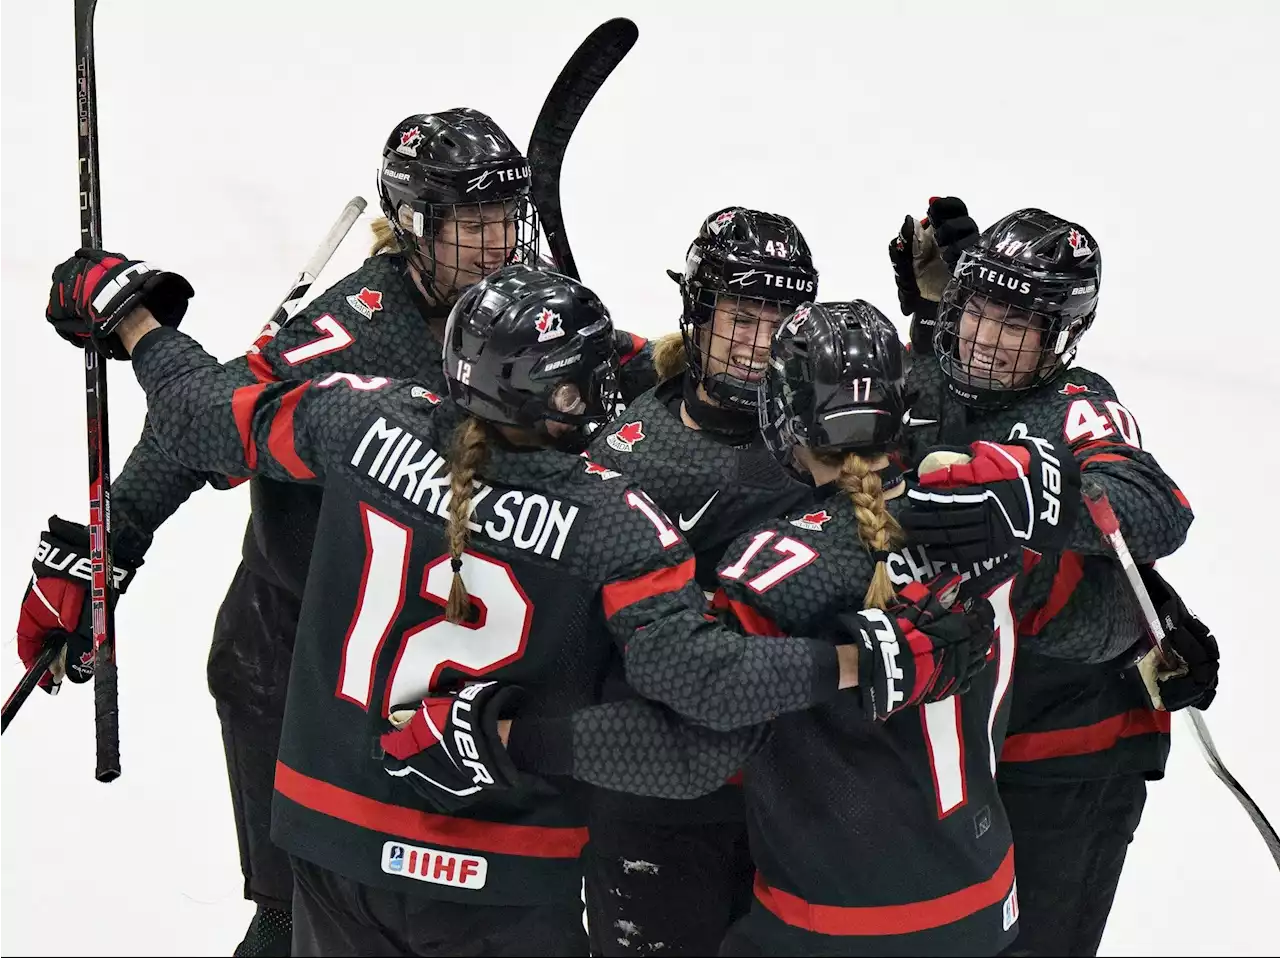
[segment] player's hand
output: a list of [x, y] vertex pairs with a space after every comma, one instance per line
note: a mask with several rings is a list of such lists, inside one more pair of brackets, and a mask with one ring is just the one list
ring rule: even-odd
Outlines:
[[[34, 572], [22, 601], [16, 633], [19, 654], [25, 667], [30, 669], [48, 641], [58, 641], [63, 633], [67, 642], [65, 651], [38, 683], [47, 692], [57, 692], [64, 676], [77, 684], [87, 682], [94, 674], [92, 619], [92, 604], [89, 597], [92, 579], [88, 529], [54, 516], [49, 519], [49, 530], [43, 533], [32, 566]], [[117, 594], [123, 594], [143, 558], [124, 555], [117, 548], [112, 555]]]
[[186, 279], [176, 273], [161, 271], [142, 261], [131, 261], [116, 253], [81, 248], [69, 259], [54, 269], [46, 315], [49, 322], [63, 338], [82, 348], [92, 342], [102, 354], [111, 358], [126, 359], [129, 354], [117, 334], [118, 327], [136, 309], [145, 307], [160, 324], [177, 327], [194, 292]]
[[838, 616], [841, 627], [859, 642], [859, 685], [868, 720], [883, 720], [901, 710], [964, 693], [984, 667], [994, 640], [994, 614], [988, 601], [975, 601], [969, 611], [957, 600], [962, 582], [959, 573], [945, 572], [926, 583], [911, 583], [900, 590], [893, 604], [885, 611], [870, 609]]
[[925, 546], [932, 560], [966, 565], [1026, 548], [1042, 553], [1059, 551], [1069, 535], [1081, 507], [1079, 467], [1068, 447], [1035, 436], [1001, 443], [977, 442], [965, 449], [938, 448], [925, 457], [917, 468], [917, 481], [909, 484], [906, 507], [898, 518], [911, 543]]
[[904, 315], [912, 316], [911, 339], [913, 353], [932, 354], [932, 342], [938, 303], [960, 254], [977, 240], [979, 231], [964, 202], [956, 197], [932, 197], [927, 214], [921, 221], [907, 215], [898, 233], [889, 244], [889, 256], [894, 269], [901, 311]]
[[504, 710], [519, 696], [519, 687], [483, 682], [468, 685], [450, 694], [425, 698], [418, 706], [399, 707], [391, 712], [392, 730], [380, 736], [386, 773], [405, 781], [437, 811], [447, 814], [476, 802], [485, 795], [515, 788], [520, 775], [507, 753], [500, 730]]
[[1147, 565], [1138, 567], [1165, 632], [1165, 647], [1174, 660], [1172, 669], [1161, 668], [1153, 651], [1145, 660], [1140, 670], [1156, 705], [1171, 712], [1190, 706], [1203, 710], [1209, 707], [1216, 695], [1219, 667], [1219, 651], [1217, 641], [1207, 626], [1190, 611], [1177, 593], [1152, 566]]

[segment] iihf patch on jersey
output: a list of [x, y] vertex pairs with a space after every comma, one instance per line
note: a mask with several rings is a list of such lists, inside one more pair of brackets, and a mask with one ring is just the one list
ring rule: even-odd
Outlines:
[[422, 399], [427, 401], [434, 405], [437, 405], [442, 402], [442, 398], [435, 393], [421, 386], [415, 386], [411, 388], [411, 397], [415, 399]]
[[1086, 386], [1066, 383], [1059, 393], [1065, 396], [1072, 396], [1088, 392], [1089, 388]]
[[382, 310], [382, 301], [383, 295], [382, 291], [371, 290], [363, 286], [358, 293], [347, 296], [346, 301], [355, 311], [367, 318], [371, 319], [374, 312]]
[[387, 840], [382, 849], [381, 868], [384, 873], [430, 883], [474, 890], [483, 888], [487, 879], [487, 860], [480, 856], [448, 852]]
[[806, 514], [798, 518], [791, 520], [791, 524], [799, 528], [814, 531], [820, 531], [826, 523], [830, 521], [832, 517], [826, 510], [818, 510], [820, 511]]
[[593, 462], [587, 461], [585, 470], [588, 475], [593, 475], [598, 476], [603, 480], [607, 480], [619, 477], [621, 473], [610, 469], [603, 465]]
[[543, 342], [565, 336], [560, 314], [547, 308], [543, 308], [535, 320], [535, 327], [538, 331], [538, 341]]
[[631, 452], [636, 444], [646, 437], [642, 427], [642, 421], [638, 420], [625, 424], [616, 431], [606, 437], [606, 443], [612, 448], [621, 452]]

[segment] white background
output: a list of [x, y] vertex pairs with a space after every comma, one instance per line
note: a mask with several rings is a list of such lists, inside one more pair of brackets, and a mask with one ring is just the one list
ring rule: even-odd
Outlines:
[[[651, 335], [675, 328], [679, 300], [663, 269], [677, 267], [704, 214], [733, 203], [786, 213], [796, 219], [816, 254], [823, 298], [864, 296], [898, 317], [886, 245], [907, 212], [921, 214], [930, 194], [962, 195], [982, 226], [1019, 206], [1038, 205], [1087, 225], [1106, 258], [1101, 310], [1081, 360], [1113, 381], [1153, 450], [1198, 510], [1187, 546], [1162, 567], [1223, 642], [1222, 691], [1209, 716], [1227, 763], [1280, 823], [1280, 764], [1275, 737], [1274, 481], [1275, 327], [1276, 11], [1274, 3], [1005, 2], [819, 3], [488, 3], [102, 0], [97, 27], [104, 244], [184, 273], [198, 290], [184, 327], [224, 359], [245, 348], [349, 196], [373, 193], [380, 146], [405, 115], [468, 104], [488, 112], [523, 146], [549, 84], [580, 39], [603, 18], [623, 13], [638, 21], [642, 38], [585, 116], [564, 169], [564, 208], [580, 269], [625, 327]], [[94, 783], [92, 695], [86, 687], [31, 698], [3, 741], [2, 951], [7, 954], [230, 954], [247, 924], [218, 725], [203, 677], [211, 624], [237, 560], [249, 500], [243, 490], [199, 493], [161, 532], [118, 616], [123, 777], [110, 786]], [[15, 622], [32, 550], [49, 514], [87, 518], [81, 359], [42, 323], [49, 271], [78, 245], [71, 1], [3, 4], [3, 587], [0, 622]], [[1280, 878], [1246, 817], [1178, 733], [1167, 779], [1153, 786], [1102, 947], [1111, 955], [1276, 954]], [[111, 366], [112, 461], [119, 470], [140, 428], [144, 406], [127, 364]], [[325, 286], [358, 264], [368, 240], [366, 215], [321, 280]], [[11, 632], [2, 647], [4, 692], [21, 675]]]

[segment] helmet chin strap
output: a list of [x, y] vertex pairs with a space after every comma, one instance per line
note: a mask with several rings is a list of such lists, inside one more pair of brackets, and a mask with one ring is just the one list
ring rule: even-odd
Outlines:
[[701, 429], [735, 443], [749, 442], [758, 430], [758, 418], [754, 411], [732, 409], [712, 404], [698, 394], [699, 379], [686, 371], [682, 387], [684, 407], [687, 414]]

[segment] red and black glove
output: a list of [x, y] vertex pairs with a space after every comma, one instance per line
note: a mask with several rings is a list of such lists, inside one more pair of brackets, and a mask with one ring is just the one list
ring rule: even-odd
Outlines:
[[925, 583], [911, 583], [900, 590], [894, 603], [886, 610], [869, 609], [837, 616], [842, 628], [859, 644], [859, 686], [868, 720], [883, 720], [902, 709], [922, 705], [966, 692], [976, 675], [986, 667], [988, 654], [994, 640], [994, 615], [990, 603], [976, 600], [969, 611], [956, 601], [961, 585], [961, 575], [948, 571]]
[[[40, 681], [40, 688], [56, 693], [64, 675], [76, 684], [87, 682], [94, 674], [91, 589], [92, 577], [88, 532], [87, 527], [52, 516], [49, 521], [49, 530], [43, 533], [32, 565], [33, 573], [21, 606], [17, 634], [19, 654], [25, 667], [31, 668], [47, 642], [59, 640], [64, 633], [67, 641], [65, 659], [56, 662]], [[112, 556], [117, 595], [123, 594], [139, 566], [143, 564], [141, 556], [122, 555], [117, 548]]]
[[919, 465], [917, 482], [909, 483], [906, 507], [898, 518], [911, 543], [925, 546], [932, 560], [966, 565], [1028, 548], [1041, 553], [1060, 551], [1067, 539], [1081, 507], [1079, 468], [1069, 448], [1038, 437], [1026, 437], [1002, 443], [977, 442], [962, 450], [942, 448], [931, 451]]
[[501, 741], [498, 724], [505, 709], [513, 705], [521, 690], [515, 686], [500, 686], [494, 682], [472, 683], [451, 694], [425, 698], [417, 707], [409, 706], [391, 711], [393, 730], [380, 736], [386, 773], [405, 781], [438, 812], [447, 814], [478, 801], [484, 794], [514, 788], [520, 775]]
[[893, 265], [902, 315], [912, 316], [911, 334], [912, 352], [929, 356], [933, 351], [933, 337], [939, 298], [961, 253], [976, 241], [979, 231], [964, 202], [956, 197], [931, 197], [926, 217], [918, 221], [910, 215], [906, 216], [901, 228], [889, 245], [889, 256]]
[[69, 259], [54, 269], [46, 316], [49, 322], [64, 339], [82, 347], [91, 342], [108, 358], [127, 359], [128, 355], [115, 332], [120, 323], [136, 308], [146, 307], [160, 324], [177, 327], [195, 290], [180, 274], [157, 270], [146, 262], [126, 260], [122, 255], [99, 250], [81, 248]]
[[1166, 710], [1174, 711], [1190, 706], [1203, 710], [1209, 707], [1216, 695], [1219, 667], [1219, 645], [1208, 627], [1191, 612], [1177, 593], [1151, 565], [1138, 566], [1140, 574], [1156, 609], [1165, 633], [1165, 649], [1175, 654], [1174, 672], [1156, 671], [1161, 702]]

